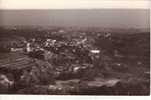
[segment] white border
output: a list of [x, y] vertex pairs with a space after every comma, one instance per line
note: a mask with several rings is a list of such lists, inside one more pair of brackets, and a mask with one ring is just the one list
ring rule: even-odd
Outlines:
[[151, 1], [149, 0], [0, 0], [0, 9], [92, 9], [113, 8], [117, 9], [120, 8], [133, 9], [137, 9], [141, 8], [146, 9], [150, 7], [150, 5]]
[[122, 100], [120, 99], [129, 100], [136, 100], [134, 99], [139, 100], [150, 100], [150, 96], [71, 96], [67, 95], [69, 96], [59, 95], [4, 95], [0, 97], [0, 100]]

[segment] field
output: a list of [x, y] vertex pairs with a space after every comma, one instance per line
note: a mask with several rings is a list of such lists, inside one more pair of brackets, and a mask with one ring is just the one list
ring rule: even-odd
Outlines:
[[[112, 29], [90, 28], [73, 28], [51, 27], [47, 28], [37, 27], [0, 27], [0, 73], [1, 77], [0, 84], [0, 93], [5, 94], [41, 94], [58, 95], [62, 94], [69, 95], [150, 95], [150, 35], [149, 31], [144, 31], [137, 29]], [[33, 51], [29, 53], [22, 51], [18, 51], [12, 52], [10, 48], [21, 48], [26, 49], [26, 44], [23, 42], [26, 41], [33, 44], [33, 49], [37, 50], [35, 45], [41, 48], [37, 51]], [[48, 39], [55, 40], [55, 43], [50, 43], [51, 46], [47, 47], [44, 46]]]

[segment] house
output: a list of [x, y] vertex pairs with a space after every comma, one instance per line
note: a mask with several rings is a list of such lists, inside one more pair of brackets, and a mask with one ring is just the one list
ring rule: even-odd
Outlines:
[[24, 48], [11, 48], [11, 52], [19, 52], [24, 51]]

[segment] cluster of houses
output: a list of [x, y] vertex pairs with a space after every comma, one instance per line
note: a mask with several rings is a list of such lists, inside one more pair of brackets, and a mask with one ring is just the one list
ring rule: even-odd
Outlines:
[[[64, 49], [68, 49], [72, 50], [72, 47], [77, 48], [84, 49], [86, 48], [88, 39], [86, 37], [82, 39], [74, 39], [71, 41], [58, 41], [54, 39], [48, 38], [44, 40], [46, 41], [39, 43], [36, 42], [38, 41], [34, 38], [33, 38], [28, 41], [24, 40], [22, 43], [22, 46], [18, 47], [20, 46], [16, 47], [11, 47], [10, 51], [13, 52], [22, 52], [28, 54], [32, 54], [30, 53], [37, 54], [34, 52], [36, 52], [41, 55], [42, 54], [43, 56], [46, 52], [46, 55], [50, 53], [50, 52], [57, 51], [57, 50], [60, 51]], [[100, 50], [94, 49], [90, 50], [89, 51], [89, 52], [95, 54], [99, 54], [100, 52]]]
[[[28, 54], [37, 54], [34, 52], [38, 52], [38, 54], [43, 55], [46, 53], [46, 55], [50, 53], [50, 52], [54, 52], [59, 51], [59, 52], [63, 49], [68, 49], [69, 47], [69, 50], [73, 50], [73, 52], [77, 52], [73, 49], [71, 48], [87, 49], [87, 51], [90, 51], [88, 52], [92, 54], [90, 55], [96, 55], [100, 54], [101, 51], [93, 46], [91, 45], [94, 45], [90, 43], [90, 39], [86, 36], [86, 33], [83, 33], [83, 35], [81, 35], [77, 38], [78, 37], [74, 38], [71, 38], [68, 42], [68, 40], [66, 41], [62, 40], [64, 41], [59, 41], [53, 38], [48, 37], [42, 40], [40, 40], [40, 42], [36, 42], [38, 41], [39, 41], [39, 40], [35, 38], [34, 38], [27, 40], [24, 39], [24, 40], [20, 42], [19, 40], [18, 43], [18, 44], [22, 44], [19, 46], [11, 46], [10, 51], [13, 52], [22, 52]], [[104, 33], [102, 37], [111, 39], [111, 35], [110, 33], [106, 33], [105, 35]], [[59, 30], [59, 33], [65, 33], [65, 31], [63, 30]], [[100, 33], [99, 35], [101, 35]]]

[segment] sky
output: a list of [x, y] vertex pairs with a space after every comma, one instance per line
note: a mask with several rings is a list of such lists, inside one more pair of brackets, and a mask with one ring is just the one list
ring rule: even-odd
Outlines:
[[61, 9], [55, 10], [56, 9], [50, 10], [40, 10], [36, 9], [38, 10], [0, 10], [0, 25], [24, 25], [28, 26], [29, 25], [51, 26], [69, 26], [88, 27], [102, 27], [121, 28], [149, 28], [150, 16], [149, 9], [84, 9], [77, 9], [75, 10], [71, 9], [65, 10]]

